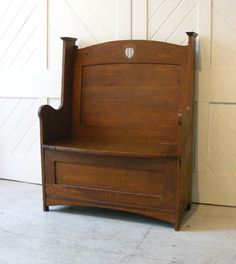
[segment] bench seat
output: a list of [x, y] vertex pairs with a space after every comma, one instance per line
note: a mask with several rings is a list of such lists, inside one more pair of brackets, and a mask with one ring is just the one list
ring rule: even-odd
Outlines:
[[53, 150], [79, 153], [90, 154], [103, 155], [120, 156], [129, 157], [164, 158], [177, 158], [178, 156], [177, 148], [177, 144], [173, 144], [165, 142], [148, 143], [148, 142], [139, 143], [135, 142], [134, 143], [130, 142], [114, 142], [103, 140], [98, 140], [91, 138], [84, 138], [76, 139], [68, 138], [70, 139], [65, 139], [53, 142], [43, 146], [44, 149], [49, 149]]

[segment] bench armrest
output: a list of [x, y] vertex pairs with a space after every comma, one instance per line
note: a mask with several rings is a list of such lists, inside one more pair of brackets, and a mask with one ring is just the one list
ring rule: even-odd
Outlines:
[[64, 138], [69, 136], [70, 132], [70, 119], [69, 119], [67, 114], [63, 107], [62, 107], [57, 110], [52, 107], [49, 105], [44, 105], [39, 108], [38, 114], [40, 121], [40, 125], [41, 143], [43, 144]]
[[47, 144], [47, 143], [67, 137], [70, 135], [71, 125], [71, 97], [72, 90], [71, 92], [72, 86], [72, 68], [74, 57], [74, 53], [77, 49], [75, 44], [76, 40], [75, 38], [71, 38], [63, 37], [63, 52], [62, 84], [62, 88], [61, 97], [62, 103], [59, 109], [57, 110], [53, 108], [49, 105], [44, 105], [40, 107], [38, 113], [40, 120], [40, 126], [41, 144]]

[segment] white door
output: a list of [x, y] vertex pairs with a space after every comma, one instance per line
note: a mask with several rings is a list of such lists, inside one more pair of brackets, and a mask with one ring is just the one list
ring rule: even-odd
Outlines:
[[195, 166], [193, 182], [193, 201], [203, 203], [236, 206], [236, 44], [236, 21], [235, 16], [236, 4], [236, 0], [146, 0], [141, 0], [146, 9], [142, 9], [143, 13], [147, 14], [146, 26], [147, 30], [146, 35], [147, 39], [166, 41], [178, 44], [186, 44], [187, 38], [184, 31], [195, 31], [199, 33], [197, 51], [197, 76], [196, 103], [197, 113]]
[[205, 17], [202, 21], [202, 25], [204, 48], [202, 56], [205, 63], [200, 70], [199, 79], [199, 89], [198, 98], [199, 102], [198, 133], [198, 143], [197, 172], [194, 182], [194, 199], [203, 203], [227, 205], [232, 206], [236, 206], [236, 44], [236, 21], [235, 17], [236, 1], [232, 0], [223, 1], [221, 0], [213, 0], [211, 1], [202, 1], [202, 11], [206, 13]]
[[187, 44], [187, 37], [184, 31], [194, 31], [199, 33], [197, 49], [197, 80], [196, 100], [197, 114], [195, 166], [193, 184], [193, 201], [204, 203], [228, 205], [236, 206], [236, 44], [236, 22], [233, 11], [236, 7], [236, 0], [81, 0], [6, 0], [1, 3], [0, 18], [0, 66], [1, 70], [0, 79], [0, 177], [33, 182], [41, 182], [40, 174], [39, 133], [37, 115], [37, 108], [44, 103], [49, 103], [55, 107], [59, 106], [60, 90], [61, 44], [59, 37], [63, 36], [78, 37], [78, 45], [82, 47], [101, 42], [118, 39], [147, 39], [165, 41], [183, 45]]
[[0, 178], [31, 182], [41, 183], [40, 153], [39, 140], [39, 128], [37, 112], [40, 105], [48, 103], [56, 107], [60, 104], [60, 82], [62, 50], [62, 42], [59, 37], [65, 36], [78, 38], [78, 43], [81, 47], [107, 41], [123, 38], [131, 38], [131, 1], [120, 0], [5, 0], [1, 1], [0, 16], [0, 131]]

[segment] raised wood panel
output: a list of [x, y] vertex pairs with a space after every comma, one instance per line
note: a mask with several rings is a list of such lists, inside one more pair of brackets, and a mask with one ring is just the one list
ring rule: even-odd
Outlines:
[[[76, 186], [91, 188], [96, 188], [110, 190], [112, 189], [120, 192], [139, 193], [151, 195], [159, 197], [163, 197], [165, 188], [165, 179], [164, 170], [160, 172], [140, 170], [128, 170], [122, 167], [118, 168], [100, 167], [92, 165], [82, 165], [74, 163], [56, 162], [55, 167], [56, 183], [58, 184]], [[116, 182], [116, 186], [114, 188], [114, 181]]]
[[[161, 208], [165, 211], [170, 211], [174, 212], [175, 208], [174, 198], [176, 194], [176, 168], [177, 160], [172, 160], [148, 158], [140, 158], [139, 163], [137, 163], [134, 157], [117, 157], [114, 161], [114, 157], [108, 156], [102, 156], [78, 154], [69, 151], [66, 156], [61, 152], [44, 149], [46, 157], [45, 162], [47, 168], [45, 177], [48, 183], [47, 188], [48, 198], [62, 198], [66, 199], [70, 197], [71, 200], [83, 202], [90, 201], [94, 203], [104, 203], [108, 205], [117, 205], [122, 207], [133, 206], [139, 208], [145, 208], [148, 210], [157, 208]], [[151, 179], [157, 184], [148, 185], [147, 178]], [[117, 187], [114, 191], [114, 181], [117, 181]], [[127, 177], [137, 179], [132, 182]], [[59, 190], [61, 195], [57, 194]]]
[[[159, 126], [169, 126], [176, 127], [180, 94], [180, 85], [181, 67], [173, 65], [164, 65], [126, 64], [111, 65], [89, 66], [83, 68], [82, 95], [82, 103], [81, 123], [86, 126], [90, 126], [127, 128], [148, 129], [158, 129]], [[161, 112], [165, 112], [165, 115], [160, 115]], [[138, 114], [140, 119], [136, 118]]]

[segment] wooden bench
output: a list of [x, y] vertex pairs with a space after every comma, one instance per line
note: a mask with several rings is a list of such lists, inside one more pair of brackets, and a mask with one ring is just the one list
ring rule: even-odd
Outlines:
[[193, 130], [194, 65], [195, 41], [196, 33], [188, 32], [189, 42], [187, 46], [183, 46], [155, 41], [130, 40], [109, 42], [80, 49], [75, 45], [76, 38], [63, 38], [62, 103], [57, 111], [47, 104], [39, 109], [41, 137], [43, 192], [43, 203], [45, 212], [52, 205], [80, 205], [93, 206], [128, 211], [156, 218], [174, 224], [176, 230], [179, 230], [182, 217], [185, 210], [190, 208], [191, 202], [191, 193]]

